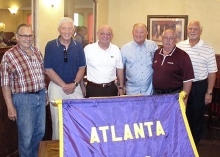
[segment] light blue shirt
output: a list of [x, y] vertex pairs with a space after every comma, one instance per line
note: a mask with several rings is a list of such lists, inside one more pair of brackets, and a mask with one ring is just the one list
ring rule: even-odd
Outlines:
[[149, 40], [145, 40], [144, 44], [140, 46], [134, 41], [128, 42], [127, 44], [123, 45], [121, 49], [123, 64], [124, 64], [126, 80], [126, 94], [129, 95], [139, 94], [146, 95], [150, 95], [153, 93], [152, 78], [153, 71], [152, 67], [152, 63], [154, 55], [155, 52], [158, 48], [157, 44], [153, 41]]

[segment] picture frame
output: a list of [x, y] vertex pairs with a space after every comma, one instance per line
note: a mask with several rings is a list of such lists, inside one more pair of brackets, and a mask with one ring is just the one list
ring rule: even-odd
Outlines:
[[177, 34], [177, 42], [179, 42], [187, 39], [187, 29], [188, 19], [188, 15], [148, 15], [147, 18], [147, 28], [148, 34], [147, 39], [155, 41], [160, 47], [162, 44], [162, 35], [163, 31], [170, 28], [174, 30]]

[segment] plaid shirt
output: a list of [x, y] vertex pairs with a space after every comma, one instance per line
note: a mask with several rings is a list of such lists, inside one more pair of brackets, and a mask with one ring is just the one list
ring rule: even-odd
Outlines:
[[39, 50], [35, 47], [31, 47], [32, 52], [32, 56], [31, 57], [27, 55], [25, 51], [24, 52], [18, 44], [17, 45], [7, 51], [4, 55], [1, 62], [1, 86], [10, 86], [11, 88], [12, 93], [32, 92], [36, 92], [41, 90], [45, 87], [44, 82], [44, 76], [43, 59], [42, 55]]

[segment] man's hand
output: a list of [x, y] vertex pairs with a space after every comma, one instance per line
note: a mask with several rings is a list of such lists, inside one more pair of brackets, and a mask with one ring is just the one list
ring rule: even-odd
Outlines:
[[62, 87], [63, 91], [68, 95], [68, 94], [72, 94], [74, 91], [76, 87], [74, 83], [68, 83], [70, 84], [66, 84], [66, 85]]
[[207, 93], [205, 95], [205, 100], [204, 100], [206, 105], [210, 104], [212, 100], [212, 95], [211, 95]]
[[118, 87], [118, 94], [119, 96], [127, 94], [126, 93], [126, 88], [124, 87]]
[[15, 108], [13, 107], [15, 106], [10, 106], [8, 109], [8, 118], [13, 121], [17, 120], [17, 113]]

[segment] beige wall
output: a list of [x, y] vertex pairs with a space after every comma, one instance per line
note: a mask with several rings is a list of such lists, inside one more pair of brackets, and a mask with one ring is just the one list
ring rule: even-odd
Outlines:
[[124, 44], [132, 39], [131, 31], [132, 27], [135, 23], [140, 22], [147, 24], [147, 15], [189, 15], [189, 21], [198, 20], [202, 23], [203, 27], [203, 31], [202, 38], [209, 43], [214, 47], [216, 53], [220, 54], [220, 46], [219, 42], [220, 38], [219, 32], [220, 24], [220, 14], [219, 10], [220, 6], [220, 1], [218, 0], [172, 0], [168, 1], [156, 0], [110, 0], [98, 0], [98, 8], [97, 27], [103, 24], [109, 24], [113, 29], [114, 33], [114, 37], [112, 42], [120, 47]]
[[15, 15], [11, 14], [9, 10], [7, 9], [0, 9], [0, 22], [1, 22], [5, 23], [5, 31], [3, 32], [15, 32], [19, 24], [20, 25], [22, 23], [27, 23], [27, 16], [31, 14], [31, 11], [25, 10], [18, 10], [16, 14]]
[[59, 5], [60, 6], [54, 6], [53, 8], [47, 3], [46, 2], [48, 1], [42, 0], [34, 0], [36, 1], [35, 8], [36, 15], [35, 16], [36, 24], [34, 30], [35, 28], [36, 40], [36, 46], [39, 48], [43, 55], [44, 55], [45, 47], [48, 41], [52, 40], [58, 37], [58, 23], [61, 18], [64, 17], [64, 0], [60, 0]]

